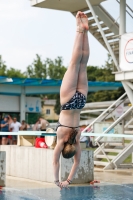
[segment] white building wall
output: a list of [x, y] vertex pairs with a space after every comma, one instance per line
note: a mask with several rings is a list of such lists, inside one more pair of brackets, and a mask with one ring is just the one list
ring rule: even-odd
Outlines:
[[20, 105], [19, 96], [14, 96], [0, 95], [0, 111], [3, 112], [19, 112], [20, 108]]
[[[0, 95], [0, 112], [20, 112], [20, 96], [12, 96], [4, 95]], [[26, 97], [25, 100], [26, 101], [25, 104], [25, 112], [32, 113], [40, 113], [41, 111], [41, 102], [40, 98], [36, 97]]]

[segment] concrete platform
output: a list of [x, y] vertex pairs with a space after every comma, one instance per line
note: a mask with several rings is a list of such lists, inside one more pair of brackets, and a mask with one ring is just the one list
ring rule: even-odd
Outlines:
[[5, 186], [6, 184], [6, 152], [0, 151], [0, 186]]
[[[10, 145], [1, 145], [0, 147], [0, 151], [5, 151], [6, 153], [6, 174], [9, 176], [28, 179], [36, 181], [39, 181], [52, 183], [54, 182], [53, 171], [53, 167], [52, 163], [53, 157], [53, 150], [51, 149], [46, 149], [30, 147], [19, 147], [14, 145], [8, 146]], [[94, 152], [90, 151], [83, 150], [81, 154], [81, 161], [77, 172], [73, 181], [73, 183], [87, 183], [93, 180], [94, 179], [93, 168], [94, 170], [93, 153]], [[63, 181], [64, 180], [66, 180], [71, 169], [73, 162], [73, 158], [71, 159], [64, 159], [61, 155], [60, 162], [60, 168], [59, 179]]]

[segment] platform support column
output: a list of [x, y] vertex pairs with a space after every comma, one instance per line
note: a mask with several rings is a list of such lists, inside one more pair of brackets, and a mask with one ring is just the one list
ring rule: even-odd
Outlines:
[[0, 151], [0, 186], [5, 187], [6, 185], [6, 152], [2, 151]]
[[22, 120], [25, 120], [25, 108], [26, 102], [25, 91], [25, 87], [22, 87], [21, 89], [20, 102], [20, 120], [22, 123]]

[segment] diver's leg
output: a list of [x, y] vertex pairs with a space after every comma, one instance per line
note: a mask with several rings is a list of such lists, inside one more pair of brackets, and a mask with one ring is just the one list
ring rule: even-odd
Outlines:
[[74, 44], [71, 61], [62, 81], [62, 83], [60, 91], [60, 97], [61, 105], [65, 104], [66, 102], [70, 100], [75, 93], [76, 92], [78, 77], [79, 72], [80, 64], [82, 58], [83, 40], [84, 30], [84, 26], [82, 22], [80, 17], [82, 13], [82, 12], [79, 11], [76, 16], [77, 26], [77, 30]]
[[[80, 92], [86, 96], [87, 96], [88, 88], [88, 83], [87, 72], [86, 68], [89, 56], [89, 48], [88, 35], [86, 30], [83, 37], [83, 44], [82, 57], [80, 65], [79, 73], [78, 78], [77, 88], [76, 90]], [[86, 24], [87, 27], [88, 25], [88, 19], [86, 15], [82, 14], [82, 18], [81, 18], [84, 24]], [[86, 29], [90, 29], [88, 28], [90, 27], [86, 28]]]

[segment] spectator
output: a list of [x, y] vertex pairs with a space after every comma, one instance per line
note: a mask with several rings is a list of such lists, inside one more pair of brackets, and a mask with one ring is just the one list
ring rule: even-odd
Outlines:
[[[13, 132], [18, 132], [20, 130], [21, 124], [22, 123], [18, 122], [16, 116], [15, 118], [14, 116], [13, 121], [10, 126], [10, 130]], [[17, 135], [12, 135], [13, 144], [17, 144]]]
[[25, 130], [23, 131], [27, 130], [27, 124], [25, 120], [22, 120], [22, 124], [20, 130]]
[[[1, 121], [1, 132], [9, 132], [9, 124], [8, 120], [9, 120], [8, 116], [6, 116], [5, 115], [4, 120]], [[7, 145], [8, 139], [8, 135], [1, 135], [2, 142], [1, 140], [2, 145]]]
[[38, 120], [33, 126], [32, 130], [35, 131], [39, 131], [40, 129], [40, 125]]
[[40, 117], [39, 120], [40, 124], [39, 122], [40, 126], [40, 130], [42, 131], [46, 131], [46, 129], [49, 125], [49, 122], [46, 120]]
[[90, 137], [86, 136], [88, 137], [84, 136], [81, 136], [80, 139], [81, 144], [82, 143], [86, 143], [86, 148], [88, 148], [90, 143]]

